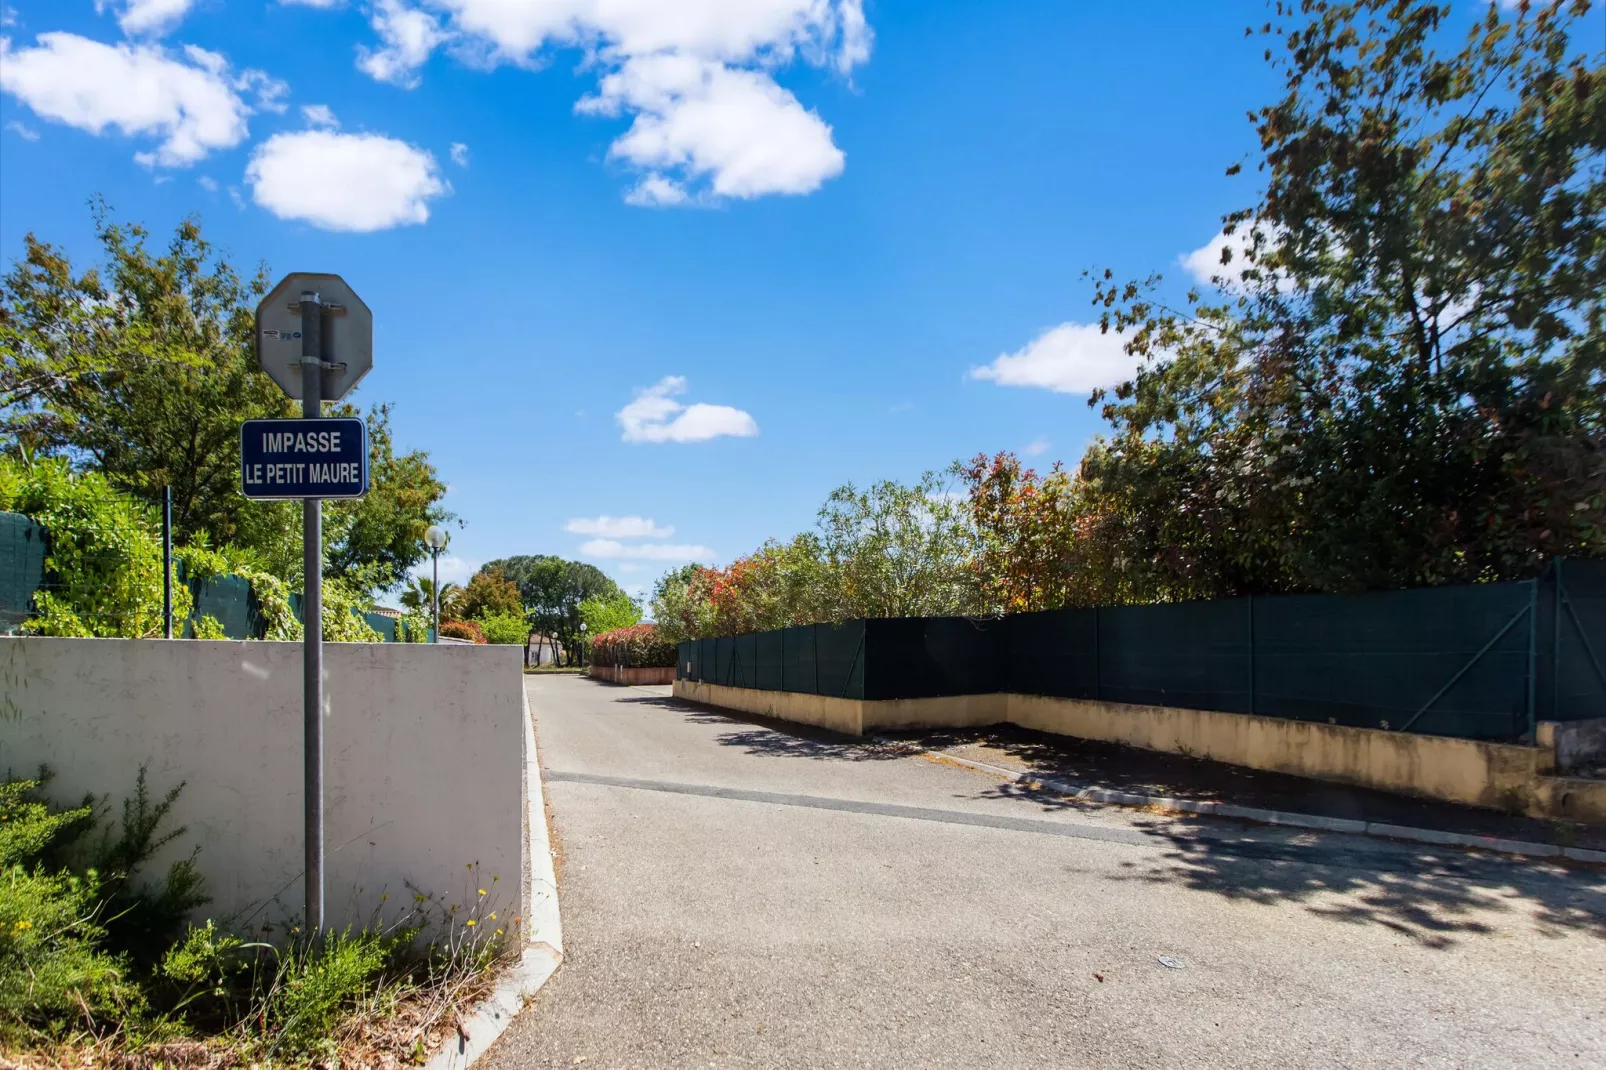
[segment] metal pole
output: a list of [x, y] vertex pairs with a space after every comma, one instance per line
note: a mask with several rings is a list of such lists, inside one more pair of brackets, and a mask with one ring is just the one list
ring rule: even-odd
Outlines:
[[1251, 593], [1247, 596], [1248, 610], [1248, 667], [1249, 707], [1248, 712], [1252, 715], [1256, 714], [1255, 703], [1255, 675], [1256, 669], [1255, 650], [1254, 597]]
[[439, 590], [438, 567], [439, 547], [432, 547], [432, 619], [433, 631], [431, 642], [438, 643], [439, 631]]
[[163, 526], [162, 530], [164, 575], [163, 580], [163, 604], [164, 638], [173, 639], [173, 609], [172, 596], [173, 570], [172, 547], [172, 509], [171, 486], [164, 486], [163, 499]]
[[1537, 652], [1537, 615], [1539, 592], [1539, 578], [1530, 580], [1530, 603], [1528, 613], [1529, 632], [1528, 641], [1528, 663], [1526, 704], [1527, 726], [1527, 738], [1530, 746], [1537, 745], [1536, 722]]
[[[322, 614], [321, 566], [321, 499], [304, 498], [304, 777], [305, 923], [309, 939], [322, 929], [324, 910], [323, 732], [323, 698], [321, 662]], [[322, 348], [323, 309], [318, 293], [304, 291], [300, 296], [302, 345], [303, 419], [319, 419], [322, 414], [323, 359]]]

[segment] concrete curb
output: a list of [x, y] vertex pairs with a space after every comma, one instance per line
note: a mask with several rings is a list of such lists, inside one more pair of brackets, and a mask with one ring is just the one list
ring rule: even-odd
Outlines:
[[465, 1070], [490, 1048], [563, 961], [562, 932], [552, 850], [546, 822], [542, 781], [532, 718], [521, 679], [520, 688], [524, 704], [525, 752], [526, 837], [530, 861], [524, 892], [526, 945], [518, 963], [500, 978], [490, 994], [463, 1019], [455, 1041], [450, 1040], [424, 1064], [424, 1070]]
[[1386, 839], [1401, 840], [1539, 858], [1557, 858], [1597, 864], [1606, 863], [1606, 852], [1394, 825], [1271, 810], [1168, 796], [1156, 796], [1074, 785], [1051, 777], [1046, 778], [894, 740], [874, 737], [876, 743], [912, 754], [917, 754], [997, 776], [1013, 782], [1026, 782], [1081, 801], [1129, 806], [1158, 807], [1175, 811], [1240, 819], [1270, 825], [1287, 826]]

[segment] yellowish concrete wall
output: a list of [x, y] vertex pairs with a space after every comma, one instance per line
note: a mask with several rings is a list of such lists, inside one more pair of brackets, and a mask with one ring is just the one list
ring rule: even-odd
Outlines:
[[923, 699], [868, 701], [738, 688], [677, 679], [675, 696], [758, 715], [809, 724], [857, 735], [884, 729], [978, 727], [1007, 721], [1029, 729], [1211, 759], [1232, 764], [1392, 792], [1551, 817], [1606, 823], [1606, 783], [1544, 776], [1552, 770], [1549, 750], [1532, 747], [1305, 722], [1232, 713], [1013, 694], [990, 694]]
[[677, 679], [672, 688], [676, 697], [762, 716], [799, 722], [854, 735], [863, 733], [863, 701], [826, 696], [786, 692], [772, 692]]
[[1530, 747], [1230, 713], [1011, 694], [1007, 720], [1026, 728], [1206, 758], [1248, 767], [1488, 807], [1516, 808], [1534, 789], [1540, 750]]

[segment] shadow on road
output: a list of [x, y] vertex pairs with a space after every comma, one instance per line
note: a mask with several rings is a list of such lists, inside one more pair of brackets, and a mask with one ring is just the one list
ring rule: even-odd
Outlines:
[[719, 734], [715, 741], [724, 746], [739, 747], [751, 755], [855, 762], [891, 760], [904, 756], [898, 750], [868, 742], [860, 738], [771, 718], [735, 713], [674, 698], [655, 696], [633, 696], [616, 700], [622, 703], [654, 706], [683, 712], [688, 723], [708, 725], [727, 725], [742, 729]]
[[[1506, 926], [1533, 925], [1542, 936], [1578, 930], [1606, 940], [1606, 872], [1596, 869], [1486, 857], [1451, 849], [1335, 836], [1304, 837], [1305, 842], [1286, 842], [1283, 832], [1245, 826], [1222, 818], [1180, 815], [1139, 819], [1133, 824], [1163, 847], [1162, 855], [1122, 862], [1118, 882], [1178, 884], [1233, 900], [1267, 904], [1288, 901], [1301, 904], [1313, 915], [1348, 924], [1380, 925], [1429, 948], [1452, 948], [1459, 934], [1485, 934]], [[1008, 783], [978, 794], [978, 798], [1017, 799], [1054, 811], [1087, 807], [1063, 796]]]

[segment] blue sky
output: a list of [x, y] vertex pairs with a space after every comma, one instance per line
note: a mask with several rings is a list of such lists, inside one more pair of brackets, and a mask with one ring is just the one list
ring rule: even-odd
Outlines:
[[240, 264], [342, 273], [376, 313], [375, 365], [357, 400], [393, 402], [400, 445], [427, 448], [451, 488], [447, 503], [467, 524], [453, 538], [454, 571], [509, 553], [554, 553], [593, 561], [636, 590], [691, 553], [720, 562], [808, 526], [829, 490], [847, 480], [906, 479], [978, 452], [1011, 449], [1072, 464], [1099, 426], [1086, 390], [1122, 378], [1123, 357], [1094, 332], [1082, 268], [1167, 272], [1180, 289], [1190, 273], [1182, 258], [1213, 240], [1221, 213], [1253, 201], [1252, 177], [1226, 178], [1223, 169], [1255, 148], [1245, 113], [1278, 90], [1244, 25], [1267, 18], [1262, 2], [1097, 4], [1042, 0], [241, 0], [4, 0], [6, 44], [0, 59], [0, 252], [10, 262], [29, 230], [87, 260], [94, 252], [87, 200], [98, 194], [160, 236], [188, 213]]

